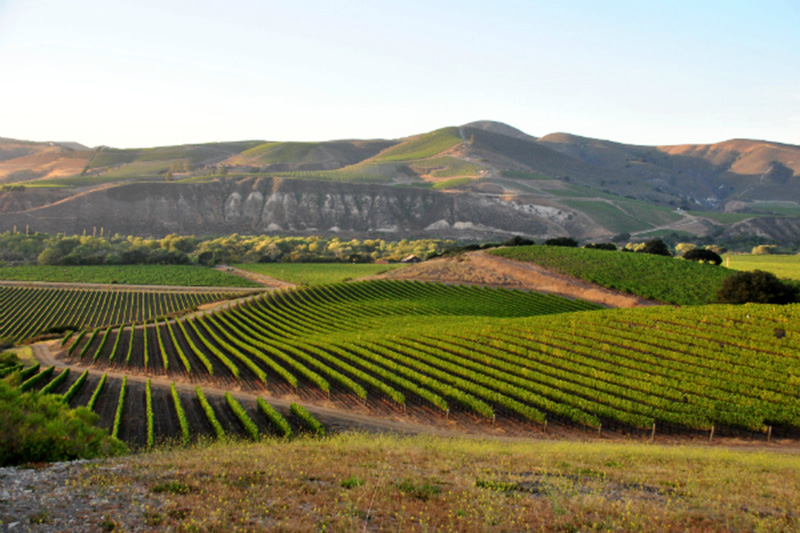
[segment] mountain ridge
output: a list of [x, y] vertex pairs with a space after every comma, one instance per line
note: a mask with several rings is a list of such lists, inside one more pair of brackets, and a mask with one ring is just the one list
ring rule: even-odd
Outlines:
[[[141, 183], [156, 203], [160, 202], [158, 182], [173, 181], [176, 186], [264, 178], [302, 182], [291, 186], [295, 195], [306, 194], [320, 205], [304, 204], [306, 209], [322, 209], [324, 201], [317, 193], [323, 183], [342, 182], [358, 187], [388, 187], [381, 194], [398, 202], [404, 188], [435, 189], [429, 194], [451, 196], [463, 205], [494, 205], [503, 201], [505, 207], [539, 222], [528, 227], [522, 217], [513, 224], [487, 225], [480, 214], [439, 217], [440, 227], [455, 235], [456, 223], [466, 237], [482, 227], [486, 235], [520, 233], [535, 237], [534, 225], [546, 236], [570, 234], [586, 239], [609, 238], [620, 232], [643, 236], [665, 232], [698, 236], [721, 235], [735, 223], [733, 234], [767, 238], [798, 239], [785, 219], [800, 218], [800, 146], [752, 139], [733, 139], [710, 144], [635, 145], [559, 132], [536, 137], [501, 122], [481, 120], [397, 139], [355, 139], [317, 142], [243, 141], [128, 149], [101, 147], [90, 149], [74, 143], [38, 143], [0, 138], [0, 208], [4, 221], [31, 209], [41, 211], [54, 203], [80, 202], [84, 227], [98, 208], [77, 199], [79, 193]], [[247, 231], [265, 231], [272, 224], [289, 232], [291, 224], [270, 223], [241, 229]], [[395, 226], [409, 232], [421, 230], [398, 215]], [[304, 221], [295, 231], [329, 230]], [[172, 221], [171, 225], [191, 233], [191, 227]], [[368, 225], [350, 230], [370, 233], [375, 229]], [[220, 188], [208, 185], [209, 194], [219, 195]], [[214, 200], [222, 206], [227, 197]], [[741, 223], [757, 217], [758, 223]]]

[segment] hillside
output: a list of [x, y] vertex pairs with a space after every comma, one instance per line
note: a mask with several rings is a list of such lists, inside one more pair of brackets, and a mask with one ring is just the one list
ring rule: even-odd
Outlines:
[[[504, 123], [480, 121], [392, 140], [344, 140], [321, 142], [244, 141], [134, 149], [88, 148], [72, 143], [34, 143], [0, 138], [0, 183], [17, 187], [0, 189], [0, 204], [5, 230], [23, 223], [38, 231], [62, 223], [73, 232], [108, 225], [98, 191], [128, 187], [131, 182], [176, 182], [169, 188], [152, 185], [136, 189], [135, 198], [162, 207], [180, 186], [181, 211], [162, 223], [159, 215], [151, 232], [262, 231], [307, 232], [329, 232], [344, 226], [338, 221], [321, 223], [331, 202], [319, 195], [320, 181], [352, 184], [348, 191], [362, 190], [364, 198], [373, 197], [376, 183], [398, 191], [382, 193], [402, 197], [408, 187], [423, 191], [435, 204], [468, 205], [470, 211], [438, 211], [426, 225], [407, 225], [402, 218], [388, 216], [398, 238], [412, 236], [438, 221], [451, 237], [470, 238], [519, 234], [541, 238], [568, 235], [587, 240], [604, 240], [625, 232], [641, 239], [658, 235], [715, 236], [732, 239], [760, 238], [780, 242], [796, 242], [800, 220], [800, 146], [742, 139], [704, 145], [639, 146], [557, 132], [537, 138]], [[304, 212], [295, 216], [318, 221], [291, 223], [284, 207], [272, 212], [273, 203], [259, 206], [263, 224], [208, 225], [196, 212], [194, 185], [205, 184], [212, 199], [204, 209], [219, 219], [231, 197], [213, 191], [235, 189], [244, 178], [279, 178], [299, 182], [291, 188]], [[364, 235], [380, 231], [380, 225], [353, 222], [347, 229]], [[495, 221], [498, 208], [516, 220], [512, 223]], [[120, 211], [123, 226], [130, 226], [126, 220], [139, 214]], [[126, 188], [116, 196], [130, 194], [135, 189]]]

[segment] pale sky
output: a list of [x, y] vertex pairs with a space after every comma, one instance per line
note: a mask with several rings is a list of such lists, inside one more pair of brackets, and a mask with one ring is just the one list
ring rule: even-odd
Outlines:
[[91, 146], [133, 147], [251, 139], [304, 141], [352, 138], [395, 138], [481, 119], [503, 121], [537, 137], [557, 131], [638, 144], [711, 143], [739, 137], [800, 144], [800, 1], [630, 0], [357, 1], [187, 0], [0, 0], [0, 136], [39, 141], [75, 141]]

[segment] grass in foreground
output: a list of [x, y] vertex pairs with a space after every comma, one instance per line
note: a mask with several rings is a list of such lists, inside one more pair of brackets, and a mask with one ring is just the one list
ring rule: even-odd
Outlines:
[[[352, 434], [344, 434], [323, 440], [270, 440], [255, 444], [214, 445], [205, 449], [162, 452], [75, 467], [67, 487], [79, 493], [112, 500], [116, 505], [79, 510], [80, 519], [97, 528], [106, 520], [130, 531], [147, 526], [182, 530], [381, 531], [521, 531], [525, 530], [704, 531], [786, 531], [800, 528], [800, 458], [794, 449], [790, 454], [764, 450], [739, 451], [701, 446], [666, 446], [632, 443], [520, 441]], [[48, 517], [55, 528], [69, 520], [55, 508]], [[27, 519], [6, 513], [6, 519]]]
[[342, 263], [254, 263], [250, 264], [235, 264], [234, 267], [288, 282], [307, 286], [335, 283], [357, 279], [382, 273], [404, 266], [399, 264], [364, 264]]
[[220, 287], [259, 287], [259, 285], [251, 281], [207, 267], [188, 265], [104, 265], [82, 266], [52, 266], [37, 265], [31, 266], [0, 267], [0, 280], [17, 281], [33, 281], [75, 283], [109, 283], [143, 285], [207, 286]]

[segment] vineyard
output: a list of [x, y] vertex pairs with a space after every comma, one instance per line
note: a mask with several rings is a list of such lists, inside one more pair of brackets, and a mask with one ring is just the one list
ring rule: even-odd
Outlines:
[[407, 161], [432, 157], [462, 142], [462, 140], [457, 127], [447, 127], [424, 134], [401, 143], [385, 150], [375, 157], [375, 161]]
[[254, 282], [207, 267], [184, 265], [114, 265], [50, 266], [39, 265], [31, 266], [0, 267], [0, 280], [15, 281], [35, 281], [65, 283], [87, 283], [182, 286], [201, 287], [229, 287], [240, 288], [259, 287]]
[[263, 436], [290, 436], [303, 433], [322, 434], [325, 430], [323, 425], [303, 407], [293, 403], [286, 407], [274, 407], [260, 397], [239, 400], [230, 393], [182, 384], [154, 384], [151, 379], [139, 376], [110, 377], [105, 373], [100, 376], [90, 375], [88, 370], [76, 375], [67, 368], [57, 374], [52, 366], [40, 371], [39, 367], [32, 367], [20, 386], [23, 391], [35, 390], [60, 397], [71, 407], [87, 406], [100, 416], [100, 425], [111, 435], [124, 441], [136, 449], [151, 448], [160, 443], [177, 442], [187, 444], [206, 439], [222, 439], [237, 437], [259, 440]]
[[255, 297], [226, 310], [175, 320], [161, 320], [115, 329], [100, 329], [66, 341], [60, 358], [77, 367], [89, 366], [97, 372], [123, 372], [224, 389], [239, 389], [276, 398], [297, 398], [306, 403], [330, 402], [343, 410], [364, 410], [377, 415], [403, 415], [418, 421], [506, 427], [519, 432], [541, 431], [554, 424], [602, 431], [704, 433], [743, 431], [751, 435], [796, 434], [800, 428], [800, 361], [797, 357], [800, 307], [722, 306], [601, 310], [594, 304], [527, 292], [415, 282], [371, 281], [299, 289]]
[[103, 327], [134, 322], [141, 322], [191, 309], [210, 302], [237, 296], [235, 293], [199, 290], [185, 291], [119, 290], [107, 290], [68, 288], [52, 288], [9, 286], [0, 286], [0, 338], [25, 339], [44, 332], [55, 330], [61, 331]]
[[725, 278], [732, 274], [730, 270], [715, 266], [648, 254], [549, 246], [524, 246], [494, 250], [489, 253], [514, 260], [534, 262], [544, 267], [613, 289], [634, 294], [649, 299], [680, 305], [696, 305], [712, 303]]

